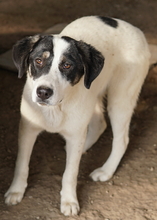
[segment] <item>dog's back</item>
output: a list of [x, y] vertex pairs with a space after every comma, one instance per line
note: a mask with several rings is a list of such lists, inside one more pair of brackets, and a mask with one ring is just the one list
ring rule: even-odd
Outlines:
[[[140, 87], [144, 80], [148, 71], [149, 64], [150, 54], [147, 42], [141, 30], [134, 26], [122, 20], [118, 19], [104, 17], [98, 16], [86, 16], [78, 19], [69, 24], [59, 35], [63, 36], [67, 35], [77, 40], [81, 40], [93, 46], [102, 53], [105, 58], [105, 64], [101, 74], [100, 74], [98, 78], [94, 81], [92, 89], [96, 91], [97, 84], [99, 84], [99, 91], [104, 92], [112, 78], [113, 74], [116, 79], [119, 81], [126, 77], [124, 75], [126, 72], [126, 76], [130, 82], [131, 81], [136, 80], [137, 75], [139, 74], [138, 78], [139, 86]], [[136, 67], [136, 65], [143, 66], [144, 71], [140, 71], [138, 72], [133, 70], [132, 72], [128, 69]], [[128, 78], [128, 71], [131, 78]], [[122, 73], [123, 75], [121, 79]]]
[[64, 29], [61, 33], [62, 36], [65, 35], [69, 36], [77, 40], [81, 40], [92, 45], [97, 49], [102, 52], [105, 57], [109, 54], [108, 51], [110, 51], [110, 56], [114, 56], [116, 52], [120, 55], [128, 53], [133, 55], [138, 53], [140, 57], [141, 56], [150, 56], [148, 46], [144, 36], [142, 32], [136, 27], [122, 20], [98, 16], [89, 16], [83, 17], [78, 19], [74, 21], [64, 28]]

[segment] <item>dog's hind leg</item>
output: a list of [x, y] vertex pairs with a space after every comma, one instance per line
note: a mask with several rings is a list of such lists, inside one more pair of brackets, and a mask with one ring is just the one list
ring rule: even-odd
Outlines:
[[21, 119], [20, 125], [19, 128], [19, 145], [18, 154], [17, 158], [15, 171], [13, 180], [11, 185], [5, 195], [6, 199], [5, 198], [5, 203], [9, 205], [15, 205], [20, 202], [21, 202], [22, 199], [25, 191], [25, 189], [27, 186], [27, 181], [29, 169], [29, 162], [33, 147], [35, 141], [37, 136], [41, 130], [31, 125], [31, 123], [24, 119]]
[[126, 150], [129, 139], [128, 137], [128, 133], [130, 121], [131, 116], [132, 112], [128, 113], [130, 114], [125, 115], [125, 112], [120, 109], [117, 105], [117, 107], [119, 110], [119, 111], [110, 110], [109, 116], [110, 115], [111, 122], [113, 133], [113, 137], [112, 150], [110, 155], [108, 159], [105, 164], [101, 167], [93, 171], [90, 175], [94, 181], [106, 181], [110, 179], [114, 173], [116, 169]]
[[[101, 167], [93, 171], [90, 175], [94, 181], [106, 181], [110, 179], [116, 170], [127, 148], [128, 143], [129, 139], [128, 135], [130, 122], [133, 112], [144, 78], [144, 73], [146, 76], [147, 70], [146, 66], [141, 64], [137, 69], [133, 69], [136, 67], [136, 63], [132, 68], [135, 72], [130, 72], [126, 74], [119, 74], [115, 75], [112, 81], [108, 90], [108, 111], [111, 123], [113, 133], [113, 137], [112, 150], [110, 155], [108, 159], [105, 164]], [[137, 73], [137, 75], [134, 74]]]
[[95, 109], [89, 124], [88, 127], [87, 135], [85, 145], [83, 151], [83, 153], [87, 151], [99, 138], [102, 133], [103, 133], [107, 126], [106, 122], [104, 118], [104, 111], [102, 99], [103, 98], [99, 98], [96, 104]]

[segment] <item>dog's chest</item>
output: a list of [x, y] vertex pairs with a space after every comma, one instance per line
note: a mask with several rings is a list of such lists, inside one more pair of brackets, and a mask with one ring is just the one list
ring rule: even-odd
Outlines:
[[60, 106], [57, 106], [52, 108], [50, 107], [45, 109], [45, 108], [42, 109], [43, 125], [43, 127], [46, 131], [51, 132], [60, 132], [63, 126], [65, 118], [65, 115], [61, 110]]

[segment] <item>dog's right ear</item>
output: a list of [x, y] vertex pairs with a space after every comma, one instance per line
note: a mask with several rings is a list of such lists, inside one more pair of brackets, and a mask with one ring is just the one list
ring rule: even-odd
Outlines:
[[85, 75], [84, 80], [84, 84], [87, 89], [89, 89], [91, 85], [91, 83], [97, 78], [100, 73], [104, 65], [105, 58], [104, 57], [99, 51], [89, 44], [86, 43], [82, 41], [76, 41], [77, 48], [82, 58], [82, 60], [84, 64], [84, 73]]
[[38, 35], [33, 36], [27, 37], [17, 42], [13, 47], [12, 55], [14, 63], [18, 70], [18, 78], [22, 78], [22, 77], [26, 72], [28, 68], [28, 60], [30, 52], [34, 49], [33, 48], [34, 44], [40, 39], [40, 36]]

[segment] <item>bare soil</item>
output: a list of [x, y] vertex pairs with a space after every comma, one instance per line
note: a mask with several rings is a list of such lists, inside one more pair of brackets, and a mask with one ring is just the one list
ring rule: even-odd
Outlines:
[[[96, 144], [82, 157], [78, 181], [78, 198], [80, 203], [81, 209], [79, 216], [73, 217], [64, 217], [60, 212], [60, 193], [62, 176], [65, 166], [65, 160], [64, 141], [59, 135], [55, 134], [44, 133], [38, 137], [34, 149], [31, 159], [28, 186], [24, 198], [18, 206], [9, 207], [4, 204], [4, 194], [10, 185], [13, 175], [17, 151], [17, 145], [18, 125], [20, 117], [19, 109], [22, 90], [25, 80], [17, 80], [17, 74], [4, 70], [0, 69], [0, 220], [50, 220], [55, 219], [62, 220], [66, 219], [91, 220], [157, 220], [157, 122], [157, 69], [155, 66], [149, 73], [142, 90], [138, 104], [133, 117], [130, 129], [130, 141], [128, 149], [119, 166], [113, 178], [107, 182], [93, 182], [89, 177], [90, 172], [102, 165], [109, 155], [111, 150], [112, 134], [109, 120], [107, 129]], [[86, 1], [80, 0], [76, 1], [72, 0], [33, 0], [22, 1], [16, 0], [8, 0], [6, 1], [0, 1], [0, 53], [4, 52], [12, 46], [16, 41], [24, 36], [42, 32], [55, 24], [69, 22], [81, 16], [97, 14], [115, 17], [125, 20], [137, 26], [143, 30], [147, 37], [150, 43], [157, 43], [157, 2], [154, 0], [108, 0]]]

